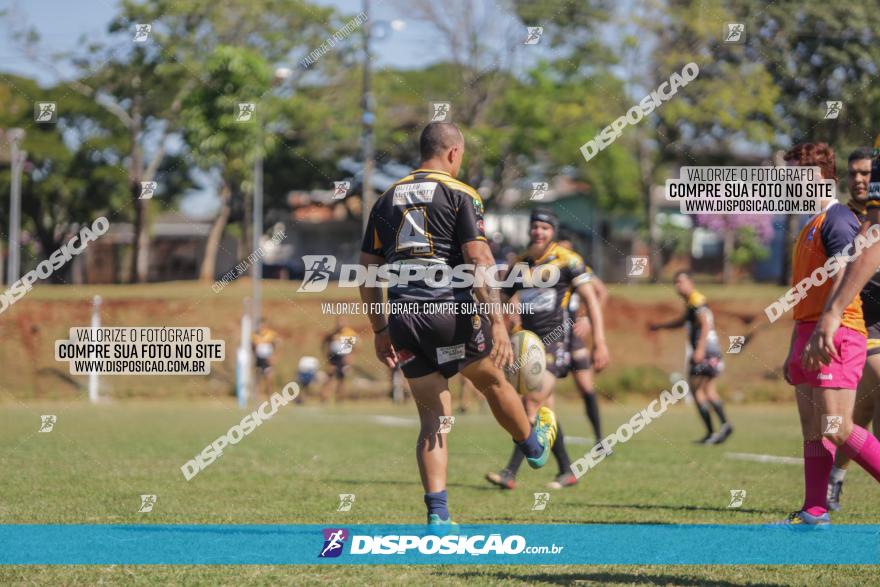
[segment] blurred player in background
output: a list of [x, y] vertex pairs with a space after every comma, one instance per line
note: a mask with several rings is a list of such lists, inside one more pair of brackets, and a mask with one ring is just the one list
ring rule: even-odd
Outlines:
[[276, 349], [278, 338], [277, 333], [266, 325], [265, 321], [261, 319], [258, 324], [258, 330], [251, 336], [252, 348], [255, 358], [255, 364], [257, 376], [257, 387], [262, 393], [264, 397], [269, 398], [272, 392], [273, 356]]
[[[538, 411], [533, 428], [515, 391], [501, 370], [512, 362], [513, 351], [501, 313], [499, 291], [482, 278], [472, 286], [458, 287], [415, 279], [387, 287], [389, 302], [426, 303], [458, 303], [457, 312], [446, 313], [418, 312], [386, 316], [384, 312], [369, 314], [377, 358], [390, 369], [399, 363], [407, 379], [419, 412], [421, 427], [416, 452], [430, 525], [452, 524], [447, 503], [447, 434], [440, 434], [440, 419], [452, 414], [449, 379], [460, 372], [484, 394], [498, 423], [508, 432], [534, 469], [545, 465], [556, 436], [555, 414], [545, 407]], [[495, 264], [484, 233], [482, 197], [472, 188], [456, 179], [464, 152], [464, 137], [456, 126], [450, 123], [430, 123], [420, 135], [421, 167], [397, 182], [377, 200], [370, 214], [362, 246], [361, 262], [362, 266], [401, 265], [420, 265], [442, 269], [466, 263], [479, 268], [478, 275]], [[364, 285], [360, 287], [361, 298], [371, 310], [383, 301], [383, 288]], [[474, 300], [488, 305], [489, 314], [470, 313], [460, 304], [473, 304]]]
[[[792, 262], [792, 286], [804, 280], [812, 285], [793, 309], [795, 322], [790, 351], [785, 363], [786, 380], [795, 387], [803, 437], [805, 498], [800, 510], [792, 513], [781, 523], [792, 525], [829, 525], [827, 485], [837, 449], [842, 450], [880, 481], [880, 443], [862, 427], [853, 423], [853, 408], [857, 389], [866, 360], [867, 336], [859, 293], [878, 266], [877, 259], [861, 281], [848, 270], [841, 271], [820, 283], [811, 276], [833, 257], [841, 265], [847, 264], [860, 225], [858, 204], [841, 205], [834, 198], [821, 212], [810, 219], [796, 239]], [[798, 144], [786, 153], [785, 160], [791, 166], [818, 166], [824, 179], [837, 179], [834, 151], [824, 143]], [[834, 328], [822, 323], [829, 307], [833, 308]], [[855, 265], [868, 258], [875, 247], [871, 247], [855, 260]], [[813, 351], [818, 348], [823, 350], [821, 365]], [[817, 348], [817, 343], [831, 345]]]
[[[591, 283], [592, 273], [579, 255], [559, 245], [555, 240], [558, 229], [558, 218], [551, 209], [536, 208], [531, 213], [530, 246], [517, 262], [527, 264], [533, 272], [540, 271], [542, 267], [555, 266], [561, 275], [555, 286], [546, 288], [523, 288], [521, 284], [505, 290], [508, 297], [516, 295], [523, 306], [529, 308], [532, 313], [524, 312], [518, 317], [511, 317], [515, 322], [513, 331], [522, 328], [533, 332], [544, 341], [547, 357], [547, 366], [542, 390], [524, 395], [523, 402], [530, 417], [543, 405], [553, 408], [554, 401], [552, 393], [557, 379], [565, 377], [569, 371], [586, 371], [590, 366], [590, 355], [578, 337], [572, 337], [571, 326], [573, 321], [568, 312], [570, 295], [576, 292], [585, 300], [593, 327], [593, 357], [597, 371], [604, 369], [610, 359], [605, 341], [602, 312]], [[557, 438], [553, 450], [559, 469], [556, 479], [549, 484], [550, 489], [568, 487], [577, 483], [577, 477], [572, 473], [570, 460], [564, 445], [564, 436], [561, 426], [557, 426]], [[491, 483], [505, 489], [515, 489], [518, 470], [522, 462], [522, 455], [514, 450], [506, 467], [500, 471], [487, 473], [486, 479]]]
[[327, 359], [329, 367], [328, 372], [329, 376], [323, 387], [321, 394], [321, 402], [326, 402], [330, 396], [330, 390], [335, 380], [334, 398], [336, 403], [341, 402], [344, 397], [345, 383], [345, 378], [350, 365], [353, 351], [357, 341], [356, 332], [348, 326], [345, 317], [338, 316], [335, 329], [326, 335], [322, 344], [322, 351]]
[[[714, 320], [713, 315], [707, 304], [705, 296], [696, 290], [688, 272], [680, 271], [675, 275], [674, 284], [677, 292], [685, 301], [686, 307], [684, 315], [670, 322], [649, 324], [650, 331], [687, 327], [687, 333], [689, 361], [689, 384], [694, 396], [699, 414], [706, 427], [706, 435], [696, 442], [702, 444], [721, 444], [733, 433], [733, 427], [727, 420], [722, 400], [716, 390], [715, 381], [723, 370], [722, 354], [717, 334], [714, 328]], [[714, 431], [711, 414], [712, 409], [717, 416], [721, 425], [718, 432]]]
[[[880, 272], [876, 272], [862, 290], [860, 295], [867, 336], [867, 355], [862, 377], [858, 384], [853, 411], [853, 422], [860, 427], [867, 428], [873, 419], [873, 429], [875, 436], [880, 432]], [[850, 194], [849, 206], [857, 212], [860, 222], [864, 222], [866, 218], [865, 206], [868, 200], [868, 188], [870, 179], [873, 153], [870, 148], [865, 147], [853, 151], [848, 158], [848, 182]], [[828, 485], [828, 505], [830, 510], [837, 511], [841, 509], [840, 501], [843, 483], [850, 460], [845, 451], [837, 450]]]
[[[603, 438], [598, 403], [594, 387], [593, 368], [591, 359], [587, 349], [592, 347], [591, 340], [592, 329], [586, 306], [581, 303], [581, 298], [574, 290], [571, 294], [567, 310], [569, 316], [574, 322], [569, 340], [568, 352], [571, 356], [572, 376], [584, 402], [587, 417], [593, 429], [594, 437], [597, 443]], [[604, 312], [608, 296], [607, 286], [592, 270], [588, 265], [585, 270], [591, 274], [590, 282], [594, 289], [599, 306]], [[559, 246], [574, 251], [571, 240], [566, 237], [558, 241]]]
[[318, 383], [320, 371], [320, 362], [318, 358], [311, 356], [302, 356], [298, 362], [297, 375], [298, 383], [302, 392], [297, 397], [295, 403], [303, 403], [304, 399], [303, 396], [310, 393], [313, 383]]

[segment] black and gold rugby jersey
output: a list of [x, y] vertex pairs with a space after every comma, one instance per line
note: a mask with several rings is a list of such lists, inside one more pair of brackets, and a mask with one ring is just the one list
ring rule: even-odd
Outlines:
[[709, 330], [705, 352], [707, 357], [716, 357], [721, 356], [721, 352], [720, 343], [716, 332], [714, 328], [714, 317], [707, 304], [705, 296], [698, 291], [694, 290], [687, 299], [686, 304], [685, 322], [688, 336], [688, 341], [691, 351], [695, 349], [700, 338], [702, 327], [699, 317], [702, 313], [708, 316]]
[[[420, 168], [397, 182], [378, 199], [370, 214], [361, 251], [383, 257], [387, 263], [398, 268], [410, 265], [433, 266], [447, 266], [449, 271], [464, 262], [462, 244], [476, 240], [485, 241], [482, 198], [474, 189], [445, 172]], [[454, 287], [456, 279], [447, 287], [437, 287], [437, 283], [444, 281], [441, 273], [428, 272], [431, 282], [410, 280], [408, 284], [389, 287], [389, 300], [434, 301], [473, 301], [470, 287]]]
[[529, 307], [521, 315], [522, 328], [533, 332], [543, 338], [565, 324], [571, 294], [578, 286], [589, 281], [592, 277], [592, 271], [587, 268], [581, 256], [553, 242], [540, 258], [534, 259], [524, 256], [518, 257], [518, 262], [527, 264], [531, 272], [540, 271], [541, 266], [554, 266], [559, 269], [560, 277], [553, 287], [529, 287], [528, 284], [517, 283], [505, 288], [505, 292], [509, 297], [519, 292], [519, 302]]

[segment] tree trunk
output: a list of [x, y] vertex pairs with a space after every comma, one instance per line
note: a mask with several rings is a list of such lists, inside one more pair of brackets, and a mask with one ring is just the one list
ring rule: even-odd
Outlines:
[[228, 182], [223, 181], [220, 191], [221, 205], [219, 212], [213, 223], [209, 233], [205, 248], [204, 255], [200, 271], [200, 281], [205, 282], [212, 282], [215, 278], [217, 256], [224, 231], [231, 212], [231, 189]]
[[[141, 100], [139, 93], [135, 93], [132, 102], [132, 108], [130, 130], [131, 149], [129, 175], [130, 187], [135, 213], [133, 227], [131, 269], [130, 279], [131, 283], [142, 283], [146, 281], [149, 261], [149, 236], [147, 232], [147, 200], [140, 200], [141, 184], [143, 180], [143, 155], [140, 142], [142, 131]], [[133, 86], [138, 87], [138, 82], [134, 79]]]

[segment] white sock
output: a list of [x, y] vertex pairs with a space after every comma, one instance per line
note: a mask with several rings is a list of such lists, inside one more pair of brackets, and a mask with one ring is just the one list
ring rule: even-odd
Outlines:
[[838, 468], [835, 465], [832, 469], [830, 476], [830, 480], [832, 483], [841, 482], [843, 481], [846, 473], [847, 469]]

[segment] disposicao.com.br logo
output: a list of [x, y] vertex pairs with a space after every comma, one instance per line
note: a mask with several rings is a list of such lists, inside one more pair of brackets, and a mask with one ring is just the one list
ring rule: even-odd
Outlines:
[[323, 529], [323, 545], [319, 554], [319, 558], [339, 557], [343, 552], [345, 543], [350, 537], [348, 555], [469, 555], [473, 556], [490, 555], [551, 554], [560, 554], [565, 547], [554, 544], [542, 546], [528, 546], [524, 536], [516, 534], [503, 537], [500, 533], [468, 535], [464, 534], [446, 535], [411, 535], [401, 534], [369, 535], [349, 534], [348, 530], [339, 528]]

